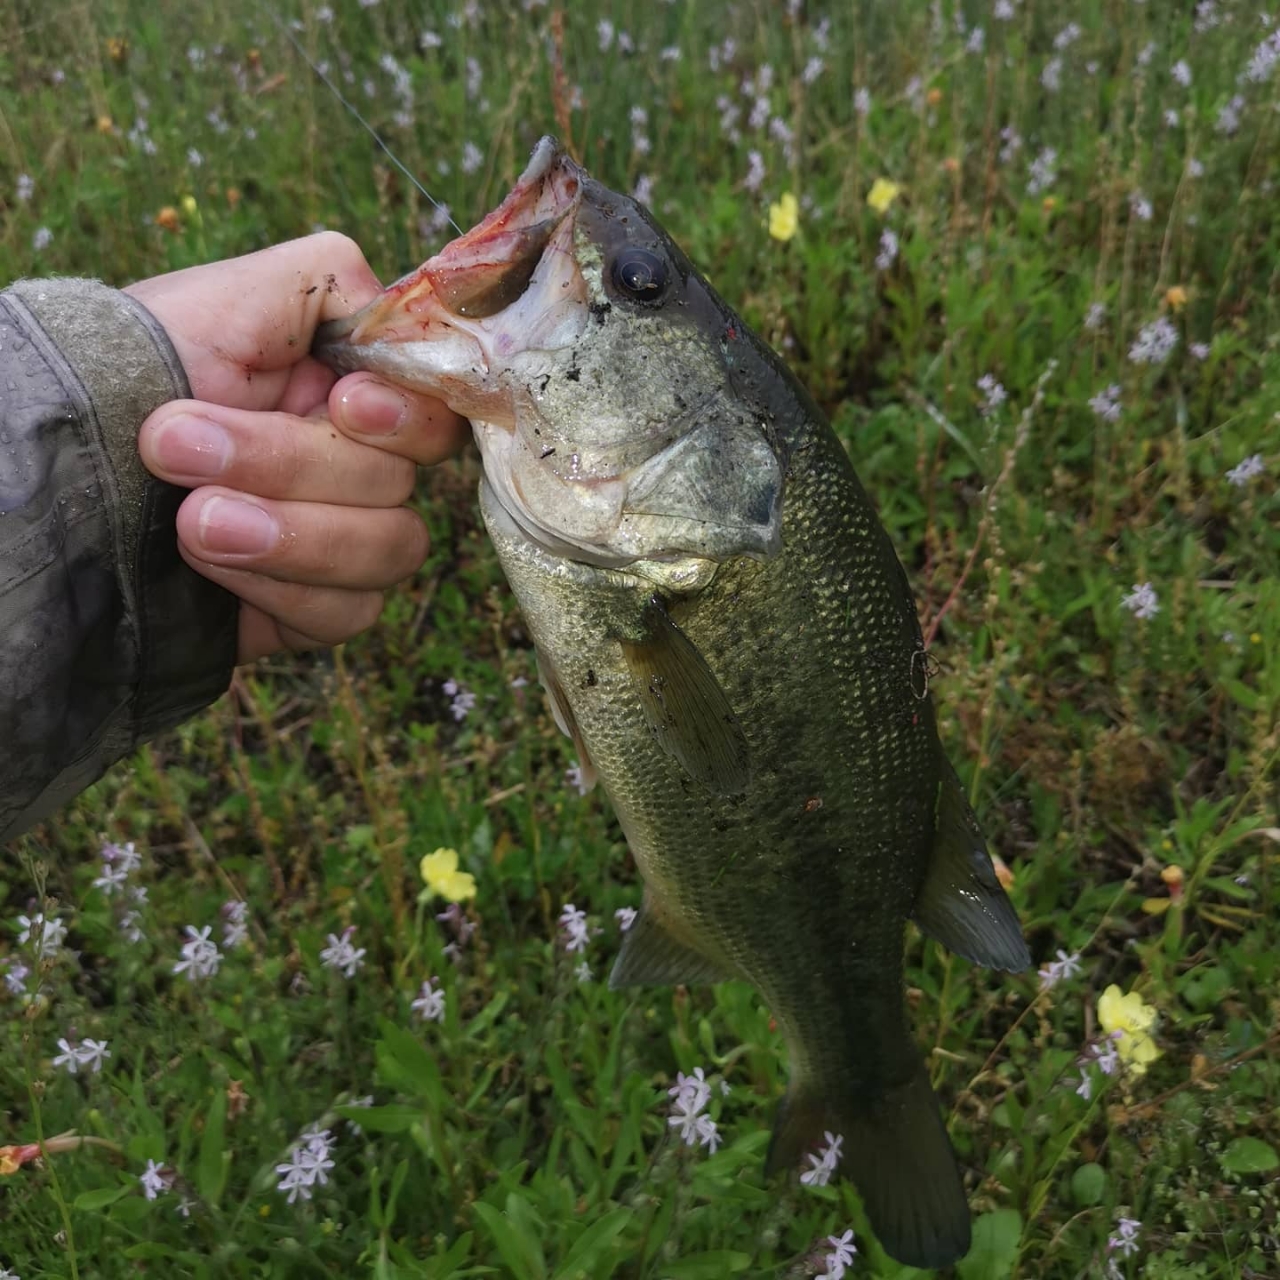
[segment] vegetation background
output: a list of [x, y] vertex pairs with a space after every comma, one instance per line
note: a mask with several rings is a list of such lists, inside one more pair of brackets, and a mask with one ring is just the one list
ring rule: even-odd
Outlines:
[[[964, 1166], [977, 1231], [961, 1280], [1100, 1275], [1236, 1280], [1280, 1275], [1280, 962], [1276, 755], [1280, 740], [1280, 219], [1280, 34], [1255, 0], [1026, 0], [766, 3], [345, 0], [285, 7], [298, 39], [464, 227], [497, 202], [541, 132], [559, 131], [603, 181], [639, 194], [829, 410], [909, 569], [936, 660], [943, 734], [1004, 864], [1042, 975], [990, 975], [911, 935], [908, 999]], [[620, 940], [616, 909], [638, 904], [637, 874], [602, 796], [581, 797], [537, 686], [528, 637], [477, 522], [473, 457], [423, 476], [420, 498], [435, 550], [372, 634], [334, 654], [260, 663], [205, 715], [144, 750], [0, 859], [0, 1275], [21, 1276], [709, 1277], [904, 1276], [868, 1235], [852, 1188], [765, 1185], [761, 1159], [786, 1071], [768, 1012], [745, 985], [610, 994], [603, 981]], [[256, 0], [207, 5], [12, 0], [0, 10], [0, 280], [56, 272], [125, 280], [249, 250], [323, 226], [348, 231], [389, 279], [440, 247], [449, 229], [308, 70]], [[721, 1149], [682, 1144], [667, 1089], [701, 1066]], [[1105, 1073], [1116, 1017], [1153, 1060]], [[1112, 984], [1135, 997], [1099, 1018], [1098, 997]], [[825, 1238], [852, 1229], [860, 1252], [850, 1264]], [[424, 887], [418, 860], [442, 846], [446, 854]], [[584, 949], [557, 923], [572, 903]]]

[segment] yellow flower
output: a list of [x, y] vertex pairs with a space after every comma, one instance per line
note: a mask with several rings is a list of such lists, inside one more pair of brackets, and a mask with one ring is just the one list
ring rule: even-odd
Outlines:
[[439, 848], [432, 853], [424, 856], [420, 864], [420, 873], [429, 891], [439, 895], [450, 901], [458, 902], [476, 896], [476, 885], [473, 875], [458, 870], [459, 855], [456, 850], [449, 848]]
[[783, 194], [778, 202], [770, 205], [769, 214], [769, 235], [775, 239], [784, 242], [791, 239], [797, 231], [799, 208], [797, 199], [792, 193], [788, 192]]
[[1165, 301], [1174, 312], [1180, 312], [1187, 305], [1188, 295], [1186, 288], [1180, 285], [1175, 285], [1166, 290]]
[[875, 180], [867, 197], [867, 205], [877, 213], [883, 216], [902, 192], [901, 186], [891, 180], [882, 177]]
[[1137, 1075], [1145, 1073], [1147, 1066], [1161, 1055], [1150, 1033], [1156, 1019], [1156, 1009], [1145, 1003], [1135, 990], [1124, 996], [1117, 985], [1112, 984], [1103, 993], [1098, 1002], [1097, 1013], [1102, 1030], [1113, 1038], [1120, 1058]]
[[193, 195], [188, 194], [183, 196], [180, 202], [183, 210], [188, 216], [194, 215], [197, 211], [198, 207], [198, 203]]

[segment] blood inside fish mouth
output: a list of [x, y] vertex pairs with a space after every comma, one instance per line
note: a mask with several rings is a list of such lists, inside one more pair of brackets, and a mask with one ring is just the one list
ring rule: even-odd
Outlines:
[[[541, 140], [525, 170], [502, 203], [476, 225], [416, 269], [384, 290], [371, 304], [353, 316], [321, 326], [316, 342], [317, 354], [342, 361], [341, 347], [412, 341], [441, 325], [491, 319], [518, 302], [527, 292], [541, 263], [554, 255], [562, 259], [557, 275], [565, 275], [572, 258], [573, 217], [581, 199], [581, 171], [551, 138]], [[556, 280], [563, 293], [568, 281]]]
[[456, 316], [481, 319], [495, 315], [520, 298], [528, 287], [558, 224], [550, 219], [513, 233], [519, 240], [509, 258], [456, 269], [439, 269], [431, 276], [435, 294], [443, 307]]

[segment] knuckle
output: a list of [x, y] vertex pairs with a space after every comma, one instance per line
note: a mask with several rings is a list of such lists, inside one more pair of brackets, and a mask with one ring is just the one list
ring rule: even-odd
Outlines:
[[344, 553], [350, 550], [349, 538], [344, 536], [344, 530], [339, 528], [339, 523], [330, 512], [319, 506], [316, 512], [316, 527], [312, 536], [314, 538], [312, 555], [314, 568], [319, 573], [332, 578], [344, 559]]
[[391, 504], [400, 505], [407, 501], [413, 493], [416, 484], [417, 466], [410, 460], [395, 454], [380, 453], [385, 476], [385, 485], [379, 485], [389, 492]]
[[380, 617], [384, 603], [384, 594], [380, 591], [359, 593], [358, 599], [352, 603], [349, 619], [354, 634], [366, 630], [374, 625]]
[[364, 266], [365, 260], [364, 255], [355, 240], [346, 234], [332, 230], [317, 232], [313, 238], [316, 250], [321, 259], [339, 268], [354, 265]]
[[264, 482], [270, 484], [272, 494], [281, 497], [289, 497], [307, 476], [310, 460], [305, 453], [301, 437], [292, 420], [280, 414], [265, 439], [256, 439], [251, 447], [248, 463], [260, 471]]
[[287, 603], [284, 612], [293, 625], [313, 635], [311, 627], [327, 613], [331, 602], [331, 590], [312, 584], [296, 583], [290, 585]]
[[430, 549], [429, 535], [424, 522], [417, 513], [408, 508], [400, 508], [398, 512], [398, 528], [396, 544], [401, 554], [397, 557], [397, 574], [394, 580], [398, 582], [408, 578], [420, 568]]
[[193, 399], [177, 399], [164, 402], [149, 415], [147, 421], [157, 423], [165, 421], [172, 417], [187, 417], [209, 412], [211, 406], [205, 402]]

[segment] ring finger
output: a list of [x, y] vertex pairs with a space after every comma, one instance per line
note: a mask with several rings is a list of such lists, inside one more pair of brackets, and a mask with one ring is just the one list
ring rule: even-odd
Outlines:
[[209, 565], [183, 550], [183, 558], [201, 573], [233, 592], [241, 601], [240, 661], [249, 661], [283, 647], [297, 650], [345, 642], [373, 625], [382, 610], [382, 592], [349, 590], [276, 581], [255, 573]]

